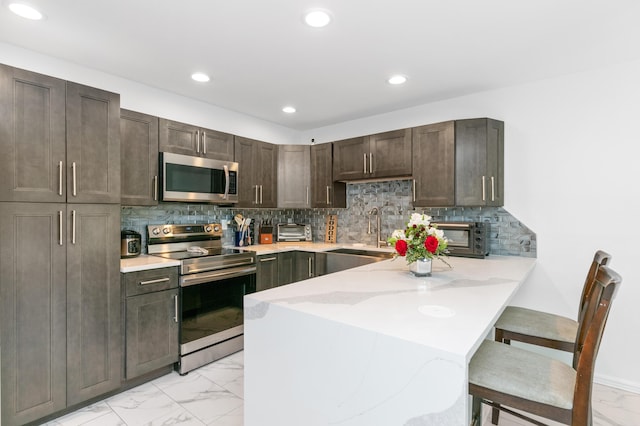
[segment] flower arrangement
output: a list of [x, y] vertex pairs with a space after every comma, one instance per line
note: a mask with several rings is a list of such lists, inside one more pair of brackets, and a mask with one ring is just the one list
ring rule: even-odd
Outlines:
[[412, 213], [408, 222], [405, 230], [395, 230], [390, 238], [387, 240], [389, 244], [394, 246], [396, 251], [395, 256], [405, 257], [408, 264], [422, 258], [437, 258], [449, 265], [445, 260], [439, 257], [448, 253], [447, 247], [448, 243], [443, 231], [430, 223], [432, 218], [430, 216], [418, 213]]

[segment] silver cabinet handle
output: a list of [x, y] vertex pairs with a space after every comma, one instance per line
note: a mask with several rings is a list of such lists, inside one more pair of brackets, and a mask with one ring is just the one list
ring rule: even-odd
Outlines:
[[178, 323], [178, 295], [174, 295], [174, 316], [173, 318], [174, 322]]
[[72, 210], [72, 244], [76, 245], [76, 211], [74, 210]]
[[259, 186], [257, 185], [255, 185], [255, 191], [254, 204], [258, 204], [258, 196]]
[[364, 163], [363, 173], [366, 174], [367, 172], [367, 156], [365, 152], [363, 155], [363, 165]]
[[373, 157], [371, 151], [369, 154], [369, 173], [373, 174]]
[[495, 201], [495, 180], [494, 176], [491, 177], [492, 193], [492, 201]]
[[76, 171], [76, 162], [72, 162], [72, 196], [77, 196], [77, 183], [76, 176], [77, 178]]
[[196, 153], [199, 153], [200, 151], [200, 133], [198, 129], [196, 132]]
[[262, 206], [263, 202], [263, 185], [260, 185], [260, 203]]
[[273, 261], [277, 260], [277, 257], [273, 256], [275, 257], [263, 258], [262, 258], [258, 261], [263, 262]]
[[228, 197], [230, 186], [229, 169], [226, 163], [223, 167], [225, 178], [225, 191], [223, 197], [223, 199], [227, 199]]
[[313, 260], [310, 256], [308, 259], [308, 276], [309, 278], [313, 277]]
[[63, 246], [63, 211], [60, 211], [58, 212], [59, 216], [59, 245], [62, 246]]
[[206, 133], [204, 130], [202, 133], [203, 155], [206, 155], [207, 153], [206, 137]]
[[486, 201], [485, 181], [485, 176], [482, 176], [482, 201]]
[[63, 194], [63, 162], [61, 161], [59, 161], [59, 166], [58, 164], [59, 170], [59, 180], [58, 193], [61, 197]]
[[158, 199], [158, 177], [157, 175], [152, 179], [154, 180], [153, 187], [153, 195], [154, 201], [157, 201]]
[[162, 278], [151, 280], [143, 281], [139, 281], [139, 285], [145, 286], [143, 285], [146, 285], [154, 284], [171, 281], [169, 277], [164, 277], [166, 278]]
[[326, 186], [326, 200], [327, 204], [330, 204], [330, 187], [328, 186]]
[[310, 189], [308, 185], [306, 188], [306, 201], [307, 207], [310, 203], [309, 198], [309, 195]]
[[412, 192], [413, 192], [412, 197], [413, 202], [417, 201], [416, 200], [416, 181], [417, 180], [413, 179]]

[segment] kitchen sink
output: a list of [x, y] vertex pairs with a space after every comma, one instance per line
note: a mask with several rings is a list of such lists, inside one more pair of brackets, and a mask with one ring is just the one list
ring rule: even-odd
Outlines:
[[393, 253], [391, 252], [378, 251], [362, 249], [342, 248], [339, 249], [331, 250], [326, 253], [346, 254], [362, 256], [374, 257], [378, 258], [389, 259], [393, 258]]
[[[325, 258], [326, 273], [328, 274], [369, 264], [393, 258], [393, 253], [380, 251], [361, 249], [341, 248], [321, 253]], [[319, 254], [318, 252], [317, 259]]]

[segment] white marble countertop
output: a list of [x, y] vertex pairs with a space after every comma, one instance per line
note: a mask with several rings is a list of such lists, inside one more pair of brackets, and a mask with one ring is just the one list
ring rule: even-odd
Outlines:
[[387, 260], [247, 295], [244, 300], [245, 426], [270, 424], [320, 426], [328, 425], [357, 426], [414, 424], [441, 426], [469, 424], [468, 363], [477, 348], [490, 332], [495, 321], [536, 264], [534, 258], [490, 256], [485, 259], [447, 258], [453, 269], [434, 260], [432, 277], [419, 278], [412, 276], [404, 259]]
[[426, 345], [470, 358], [479, 344], [478, 337], [487, 334], [503, 308], [533, 268], [536, 259], [520, 257], [491, 256], [484, 259], [476, 259], [449, 257], [447, 261], [452, 268], [437, 260], [433, 260], [433, 273], [431, 277], [419, 278], [412, 276], [403, 258], [379, 262], [247, 295], [245, 303], [251, 306], [263, 301], [307, 314]]
[[125, 273], [159, 268], [175, 266], [180, 266], [180, 261], [168, 259], [150, 255], [141, 255], [136, 257], [121, 259], [120, 264], [120, 272]]

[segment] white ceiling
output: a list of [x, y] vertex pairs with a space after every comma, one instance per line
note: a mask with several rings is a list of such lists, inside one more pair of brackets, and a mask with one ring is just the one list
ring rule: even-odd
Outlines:
[[[28, 0], [46, 15], [45, 21], [35, 22], [16, 17], [5, 6], [0, 9], [0, 41], [15, 45], [206, 102], [298, 130], [306, 130], [443, 99], [640, 58], [640, 0], [258, 0]], [[325, 29], [308, 28], [303, 22], [302, 13], [315, 6], [330, 10], [334, 21]], [[404, 73], [410, 80], [403, 86], [389, 86], [385, 79], [393, 73]], [[210, 83], [194, 83], [189, 76], [197, 70], [210, 74]], [[299, 112], [289, 116], [280, 110], [285, 105], [294, 105]]]

